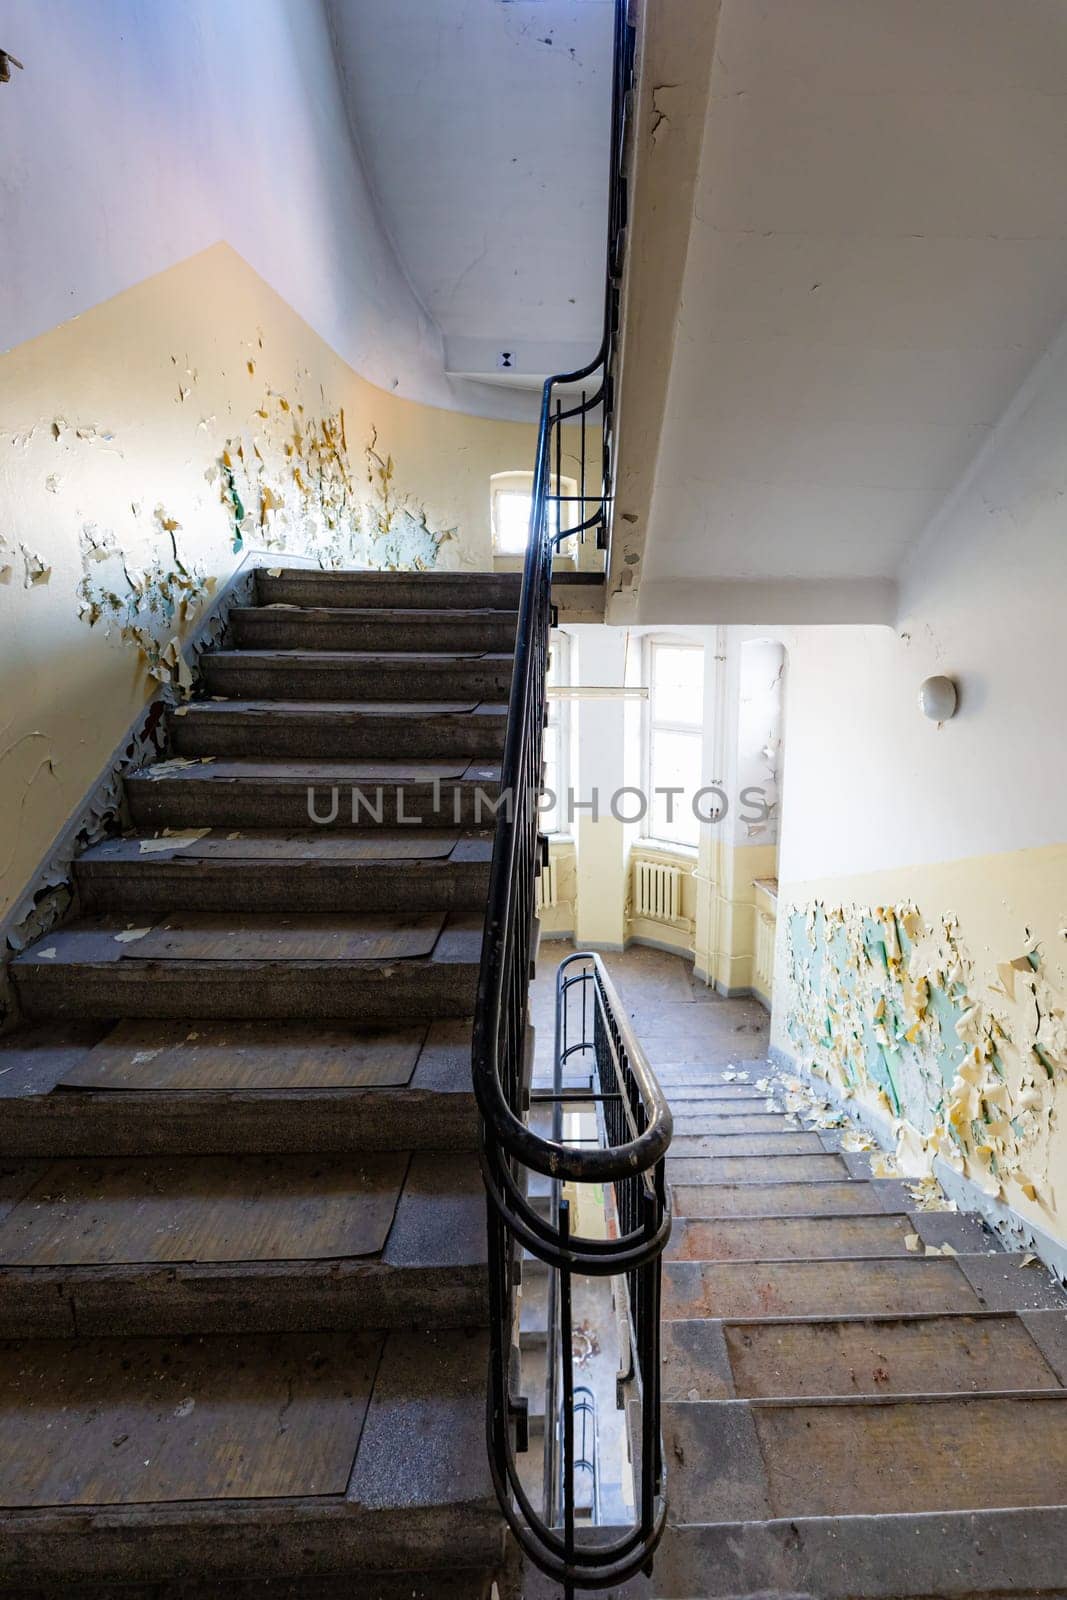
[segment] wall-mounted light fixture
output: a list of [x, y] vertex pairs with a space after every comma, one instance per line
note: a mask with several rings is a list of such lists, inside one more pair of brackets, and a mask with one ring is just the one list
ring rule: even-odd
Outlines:
[[926, 679], [919, 688], [919, 705], [924, 715], [931, 720], [941, 723], [952, 718], [957, 710], [958, 696], [956, 685], [949, 676], [937, 675]]

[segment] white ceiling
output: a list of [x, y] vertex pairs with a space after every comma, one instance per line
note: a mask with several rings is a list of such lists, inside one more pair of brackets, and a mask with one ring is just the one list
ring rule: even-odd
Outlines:
[[448, 370], [496, 380], [498, 352], [511, 351], [512, 371], [533, 384], [552, 371], [577, 367], [594, 354], [601, 336], [611, 78], [612, 0], [328, 0], [349, 114], [383, 220], [417, 296], [444, 336]]
[[762, 584], [799, 579], [843, 582], [893, 578], [1067, 314], [1067, 5], [1063, 0], [723, 0], [707, 120], [641, 579], [641, 596], [690, 594], [690, 605], [707, 605], [693, 581]]

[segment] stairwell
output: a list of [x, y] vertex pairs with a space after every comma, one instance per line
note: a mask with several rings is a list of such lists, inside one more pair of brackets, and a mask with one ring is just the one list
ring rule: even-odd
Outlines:
[[92, 847], [76, 863], [77, 916], [20, 955], [12, 969], [25, 1022], [0, 1048], [0, 1594], [346, 1595], [483, 1598], [502, 1557], [502, 1526], [485, 1459], [486, 1262], [469, 1042], [491, 850], [489, 798], [497, 789], [520, 581], [517, 575], [259, 572], [257, 604], [232, 614], [233, 647], [204, 658], [198, 697], [169, 714], [169, 758], [126, 779], [131, 832]]
[[[1034, 1258], [1009, 1249], [975, 1216], [934, 1208], [904, 1180], [880, 1178], [848, 1127], [825, 1127], [766, 1060], [766, 1020], [754, 1000], [721, 1000], [694, 982], [680, 959], [637, 949], [608, 960], [674, 1116], [675, 1134], [667, 1162], [674, 1204], [673, 1232], [664, 1257], [662, 1315], [663, 1434], [668, 1483], [668, 1526], [651, 1575], [609, 1592], [619, 1600], [934, 1600], [1067, 1595], [1067, 1295]], [[522, 1600], [556, 1592], [531, 1576]]]

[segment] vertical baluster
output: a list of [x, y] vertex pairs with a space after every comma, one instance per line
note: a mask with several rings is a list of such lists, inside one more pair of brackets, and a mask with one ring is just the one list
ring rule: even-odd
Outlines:
[[[565, 1266], [559, 1269], [560, 1281], [563, 1435], [563, 1497], [565, 1557], [568, 1568], [573, 1568], [575, 1548], [574, 1501], [573, 1335], [572, 1324], [571, 1271]], [[559, 1235], [561, 1247], [566, 1251], [570, 1238], [570, 1206], [567, 1200], [560, 1204]], [[572, 1594], [574, 1589], [567, 1583], [566, 1588]]]
[[[586, 392], [583, 388], [581, 395], [580, 424], [580, 444], [579, 448], [580, 466], [580, 477], [579, 522], [584, 523], [586, 519], [585, 507], [586, 501], [586, 441], [587, 425]], [[584, 528], [581, 537], [581, 544], [585, 543], [586, 534]]]

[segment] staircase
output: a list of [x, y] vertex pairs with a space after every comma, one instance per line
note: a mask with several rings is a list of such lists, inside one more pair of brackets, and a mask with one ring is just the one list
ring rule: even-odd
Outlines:
[[669, 1600], [762, 1594], [829, 1600], [900, 1600], [904, 1597], [1061, 1596], [1067, 1589], [1067, 1296], [1039, 1265], [1005, 1250], [974, 1216], [920, 1209], [905, 1182], [872, 1177], [869, 1156], [849, 1151], [840, 1131], [820, 1131], [787, 1114], [780, 1083], [770, 1096], [731, 1072], [697, 1065], [658, 1069], [676, 1119], [669, 1163], [677, 1218], [663, 1269], [663, 1423], [671, 1519], [650, 1588], [633, 1588]]
[[259, 572], [256, 605], [232, 614], [233, 646], [204, 659], [199, 697], [169, 714], [169, 758], [126, 779], [132, 832], [92, 847], [76, 863], [77, 916], [18, 957], [12, 969], [25, 1023], [0, 1047], [0, 1594], [327, 1595], [482, 1600], [500, 1563], [503, 1530], [485, 1459], [486, 1256], [469, 1043], [491, 851], [490, 833], [516, 625], [518, 575]]

